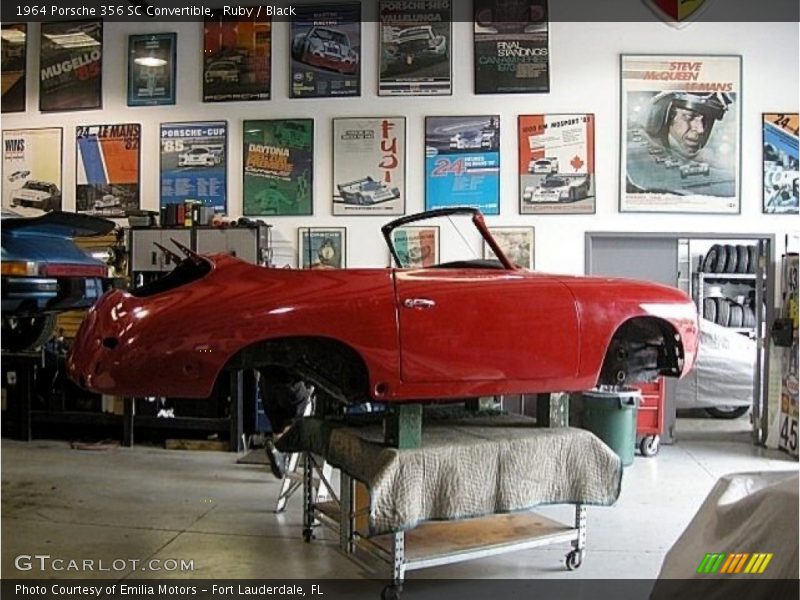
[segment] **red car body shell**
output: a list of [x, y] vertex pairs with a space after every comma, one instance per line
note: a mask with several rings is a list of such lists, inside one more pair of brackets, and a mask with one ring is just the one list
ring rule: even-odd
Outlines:
[[90, 310], [81, 327], [67, 364], [72, 378], [95, 392], [134, 396], [208, 397], [221, 370], [244, 348], [262, 341], [308, 336], [335, 339], [355, 350], [367, 366], [370, 393], [376, 400], [394, 402], [504, 394], [583, 390], [595, 387], [611, 337], [624, 322], [635, 317], [650, 316], [667, 320], [680, 338], [684, 353], [683, 374], [694, 364], [698, 340], [697, 315], [692, 301], [677, 289], [639, 281], [550, 275], [520, 270], [471, 268], [304, 270], [278, 269], [255, 266], [226, 255], [211, 256], [212, 270], [198, 280], [143, 298], [118, 289], [108, 293]]

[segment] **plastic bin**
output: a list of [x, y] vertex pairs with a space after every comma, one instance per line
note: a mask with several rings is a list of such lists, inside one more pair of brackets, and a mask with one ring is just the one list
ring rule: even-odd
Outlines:
[[591, 431], [602, 440], [619, 455], [623, 465], [628, 466], [633, 463], [636, 440], [637, 408], [641, 401], [641, 391], [634, 388], [625, 388], [618, 390], [593, 390], [584, 392], [583, 427]]

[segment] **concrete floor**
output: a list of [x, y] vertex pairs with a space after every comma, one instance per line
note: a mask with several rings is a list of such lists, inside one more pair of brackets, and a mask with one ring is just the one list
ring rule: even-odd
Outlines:
[[[355, 563], [340, 553], [333, 533], [325, 531], [310, 545], [301, 538], [301, 497], [295, 496], [284, 514], [272, 514], [279, 485], [263, 466], [236, 464], [236, 456], [227, 453], [174, 451], [145, 447], [99, 451], [73, 450], [67, 442], [41, 441], [26, 443], [2, 440], [2, 574], [4, 578], [92, 577], [121, 579], [182, 577], [215, 578], [342, 578], [385, 577], [385, 570], [373, 561]], [[409, 573], [411, 578], [655, 578], [667, 549], [679, 536], [718, 477], [729, 472], [763, 470], [797, 470], [798, 464], [781, 453], [755, 448], [749, 443], [747, 416], [732, 422], [716, 422], [705, 419], [679, 419], [677, 445], [663, 447], [656, 458], [639, 458], [625, 471], [621, 497], [615, 506], [588, 508], [588, 552], [582, 568], [570, 573], [563, 568], [566, 544]], [[69, 560], [102, 559], [107, 567], [114, 558], [128, 561], [122, 569], [109, 572], [23, 571], [15, 569], [15, 556], [44, 554]], [[131, 570], [130, 559], [193, 560], [193, 572]], [[573, 512], [568, 506], [543, 507], [541, 513], [570, 522]]]

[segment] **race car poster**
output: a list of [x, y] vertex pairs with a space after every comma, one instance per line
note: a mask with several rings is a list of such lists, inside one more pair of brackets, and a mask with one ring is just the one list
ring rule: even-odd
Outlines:
[[160, 186], [160, 207], [164, 208], [172, 204], [181, 204], [188, 200], [197, 201], [219, 213], [227, 213], [227, 121], [162, 123], [160, 130], [161, 151], [160, 160], [161, 181]]
[[345, 2], [340, 4], [297, 6], [291, 25], [291, 98], [360, 96], [361, 55], [361, 2]]
[[157, 34], [134, 35], [128, 36], [128, 81], [127, 102], [128, 106], [173, 105], [176, 101], [176, 53], [177, 35], [173, 33], [159, 33]]
[[655, 55], [623, 55], [621, 83], [621, 190], [620, 211], [625, 212], [670, 212], [739, 214], [740, 208], [741, 56]]
[[392, 0], [381, 0], [379, 4], [380, 50], [379, 95], [383, 96], [404, 95], [452, 95], [452, 65], [451, 61], [452, 23], [452, 9], [451, 0], [427, 0], [423, 2], [399, 2]]
[[536, 115], [520, 115], [518, 122], [520, 214], [587, 214], [595, 212], [594, 123], [594, 114], [540, 114]]
[[2, 175], [2, 206], [25, 216], [33, 216], [49, 211], [62, 209], [62, 128], [2, 130], [3, 152]]
[[519, 0], [501, 3], [494, 0], [474, 0], [474, 76], [475, 94], [513, 93], [549, 93], [549, 38], [546, 0]]
[[405, 117], [385, 117], [381, 118], [338, 118], [333, 120], [333, 215], [403, 215], [405, 210]]
[[40, 62], [39, 105], [40, 111], [60, 111], [102, 108], [103, 24], [101, 20], [80, 21], [42, 23], [40, 42]]
[[798, 140], [798, 113], [765, 113], [763, 117], [763, 212], [773, 214], [800, 214], [800, 188], [800, 178]]
[[242, 19], [223, 18], [221, 11], [214, 11], [213, 16], [205, 19], [204, 23], [203, 72], [203, 102], [211, 102], [269, 100], [271, 91], [271, 17], [266, 15], [266, 11], [257, 11], [254, 16]]
[[76, 212], [90, 214], [110, 218], [126, 217], [127, 211], [140, 209], [140, 151], [141, 125], [137, 123], [78, 126], [76, 132]]
[[[529, 270], [533, 270], [535, 262], [534, 245], [534, 227], [491, 227], [489, 231], [505, 255], [512, 263]], [[496, 255], [484, 240], [483, 245], [483, 259], [497, 259]]]
[[425, 180], [426, 210], [456, 206], [468, 206], [477, 208], [487, 215], [499, 215], [500, 177], [500, 154], [499, 150], [500, 124], [500, 115], [477, 116], [426, 117], [425, 127], [426, 161]]
[[1, 58], [0, 63], [0, 71], [2, 71], [2, 96], [0, 102], [0, 109], [5, 113], [26, 111], [26, 59], [27, 37], [27, 25], [23, 23], [2, 25], [2, 37], [0, 41]]
[[392, 229], [392, 244], [400, 260], [399, 268], [425, 268], [433, 266], [439, 263], [439, 226], [423, 226], [417, 227], [409, 226]]
[[342, 227], [330, 228], [316, 228], [300, 227], [298, 231], [298, 267], [305, 269], [338, 269], [346, 267], [346, 228]]
[[244, 120], [243, 161], [243, 187], [244, 191], [243, 208], [244, 215], [313, 215], [313, 119], [282, 119], [278, 120]]

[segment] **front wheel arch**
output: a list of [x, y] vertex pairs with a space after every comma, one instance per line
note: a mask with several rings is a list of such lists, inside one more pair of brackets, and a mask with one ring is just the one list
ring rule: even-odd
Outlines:
[[667, 321], [656, 317], [636, 317], [627, 321], [618, 327], [608, 344], [597, 384], [602, 385], [620, 385], [653, 381], [660, 375], [677, 377], [681, 375], [684, 358], [684, 350], [679, 336], [673, 325]]

